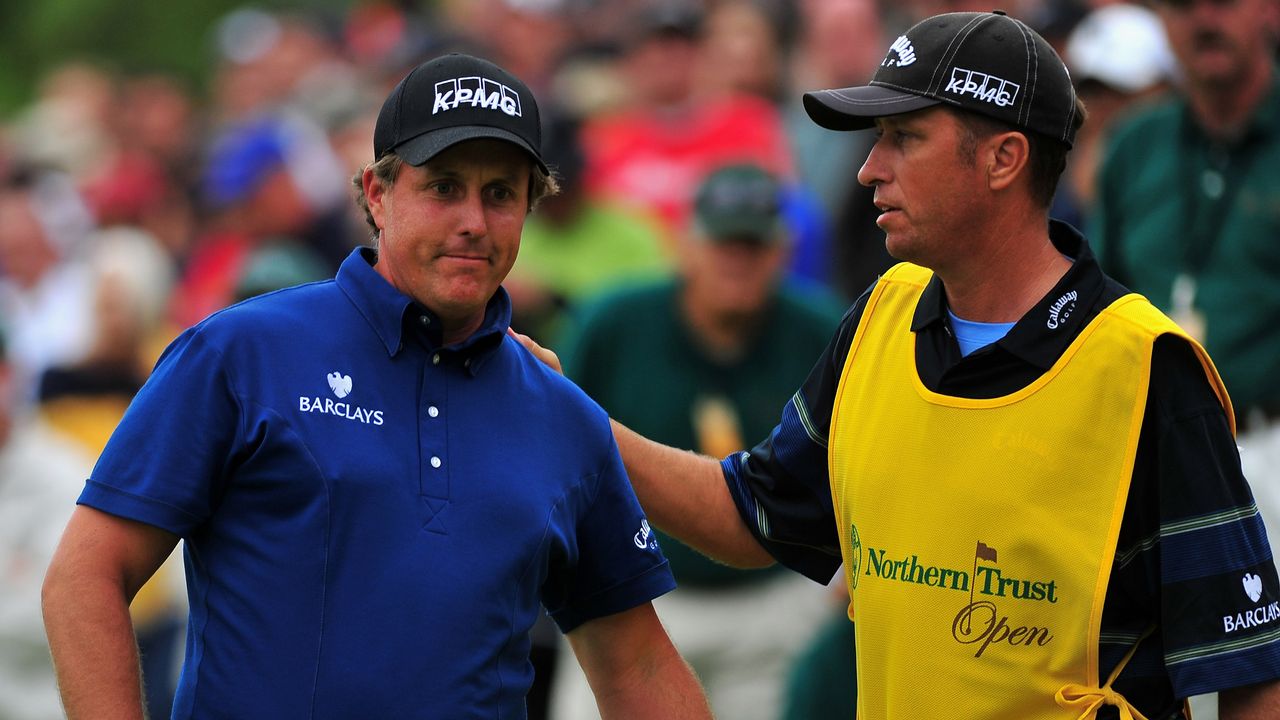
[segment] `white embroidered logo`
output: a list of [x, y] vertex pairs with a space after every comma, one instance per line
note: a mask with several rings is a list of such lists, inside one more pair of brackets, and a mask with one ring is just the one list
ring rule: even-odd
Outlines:
[[338, 399], [342, 399], [351, 393], [352, 387], [352, 380], [349, 375], [345, 376], [336, 371], [327, 375], [328, 385]]
[[[1223, 616], [1223, 629], [1226, 634], [1271, 624], [1280, 620], [1280, 602], [1272, 602], [1266, 605], [1259, 605], [1249, 610], [1231, 615]], [[1242, 584], [1244, 591], [1252, 602], [1258, 602], [1263, 594], [1263, 582], [1259, 575], [1246, 572], [1242, 578]]]
[[946, 87], [945, 92], [963, 96], [967, 96], [1002, 107], [1013, 105], [1021, 86], [996, 76], [958, 67], [954, 67], [951, 79]]
[[479, 77], [462, 77], [438, 82], [435, 86], [435, 97], [432, 114], [449, 111], [463, 105], [500, 111], [511, 117], [521, 117], [520, 99], [518, 93], [502, 83]]
[[904, 67], [910, 65], [916, 61], [916, 57], [914, 49], [909, 39], [905, 36], [899, 36], [892, 44], [889, 52], [881, 65], [887, 67]]
[[353, 387], [352, 378], [337, 371], [326, 374], [326, 379], [329, 387], [338, 400], [328, 397], [309, 396], [303, 395], [298, 397], [298, 410], [304, 413], [318, 413], [336, 416], [351, 421], [356, 421], [368, 425], [380, 426], [384, 424], [384, 412], [380, 410], [370, 410], [342, 400], [352, 393]]
[[1049, 329], [1056, 329], [1069, 318], [1075, 308], [1078, 297], [1078, 292], [1073, 290], [1061, 296], [1050, 308], [1048, 320], [1046, 324]]
[[650, 549], [657, 549], [657, 540], [652, 534], [652, 530], [646, 519], [642, 519], [641, 524], [640, 531], [633, 536], [633, 541], [636, 546], [641, 549], [649, 548]]
[[1257, 602], [1262, 594], [1262, 583], [1261, 579], [1258, 575], [1246, 573], [1243, 577], [1242, 582], [1245, 591], [1251, 601]]

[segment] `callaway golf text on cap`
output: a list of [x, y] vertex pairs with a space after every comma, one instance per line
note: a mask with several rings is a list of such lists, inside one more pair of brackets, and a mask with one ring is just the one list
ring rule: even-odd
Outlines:
[[1027, 25], [998, 11], [987, 13], [963, 12], [942, 14], [921, 21], [893, 42], [886, 56], [868, 85], [806, 93], [802, 99], [806, 110], [817, 125], [836, 130], [854, 130], [872, 127], [875, 118], [910, 112], [943, 103], [999, 120], [1072, 146], [1077, 126], [1075, 91], [1064, 63], [1046, 41]]

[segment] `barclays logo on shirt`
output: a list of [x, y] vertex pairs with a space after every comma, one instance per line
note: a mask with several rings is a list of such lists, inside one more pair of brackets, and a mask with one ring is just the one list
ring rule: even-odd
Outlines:
[[339, 399], [346, 397], [352, 390], [352, 381], [349, 375], [345, 376], [336, 371], [326, 376], [330, 388]]
[[303, 395], [298, 398], [300, 412], [326, 414], [361, 423], [379, 426], [384, 425], [384, 414], [382, 410], [370, 410], [342, 400], [353, 392], [353, 382], [350, 375], [345, 375], [339, 371], [335, 371], [325, 376], [328, 386], [336, 398]]
[[[1246, 611], [1223, 617], [1224, 634], [1228, 634], [1246, 629], [1259, 627], [1273, 623], [1280, 619], [1280, 602], [1271, 602], [1265, 605], [1260, 605]], [[1246, 572], [1242, 578], [1242, 584], [1244, 592], [1251, 602], [1258, 602], [1264, 595], [1263, 581], [1259, 575]]]

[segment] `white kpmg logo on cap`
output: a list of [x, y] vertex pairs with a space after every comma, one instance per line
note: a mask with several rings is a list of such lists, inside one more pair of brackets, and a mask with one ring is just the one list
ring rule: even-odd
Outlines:
[[995, 76], [954, 66], [950, 81], [944, 91], [962, 96], [968, 95], [982, 101], [992, 103], [1001, 107], [1007, 107], [1015, 103], [1020, 85]]
[[435, 84], [435, 96], [432, 115], [455, 109], [463, 105], [494, 110], [499, 110], [509, 116], [521, 117], [520, 99], [518, 93], [505, 84], [484, 78], [472, 76], [440, 81]]
[[898, 37], [891, 46], [890, 50], [883, 61], [882, 66], [887, 67], [904, 67], [910, 65], [916, 61], [915, 51], [909, 39], [904, 35]]

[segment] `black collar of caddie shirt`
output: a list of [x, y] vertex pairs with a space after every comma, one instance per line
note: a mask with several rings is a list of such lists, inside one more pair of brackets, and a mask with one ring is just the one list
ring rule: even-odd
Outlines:
[[377, 260], [377, 250], [370, 247], [361, 247], [354, 250], [338, 271], [337, 282], [381, 339], [389, 355], [394, 357], [402, 351], [406, 342], [417, 341], [429, 351], [438, 352], [446, 359], [456, 358], [469, 374], [474, 376], [502, 344], [511, 320], [512, 309], [510, 298], [501, 286], [486, 305], [484, 321], [479, 329], [464, 341], [442, 347], [442, 324], [434, 312], [395, 289], [373, 267]]
[[[1108, 283], [1084, 237], [1067, 223], [1051, 219], [1049, 227], [1050, 239], [1059, 252], [1073, 260], [1072, 266], [1051, 291], [1025, 314], [995, 346], [1042, 372], [1051, 368], [1081, 330], [1102, 308], [1098, 304]], [[981, 349], [964, 358], [960, 357], [947, 314], [947, 302], [942, 282], [935, 274], [926, 287], [916, 307], [911, 328], [915, 333], [940, 331], [946, 335], [953, 350], [944, 357], [926, 358], [917, 353], [917, 362], [929, 360], [941, 364], [936, 373], [923, 372], [922, 375], [942, 375], [954, 364], [980, 362], [992, 349]]]

